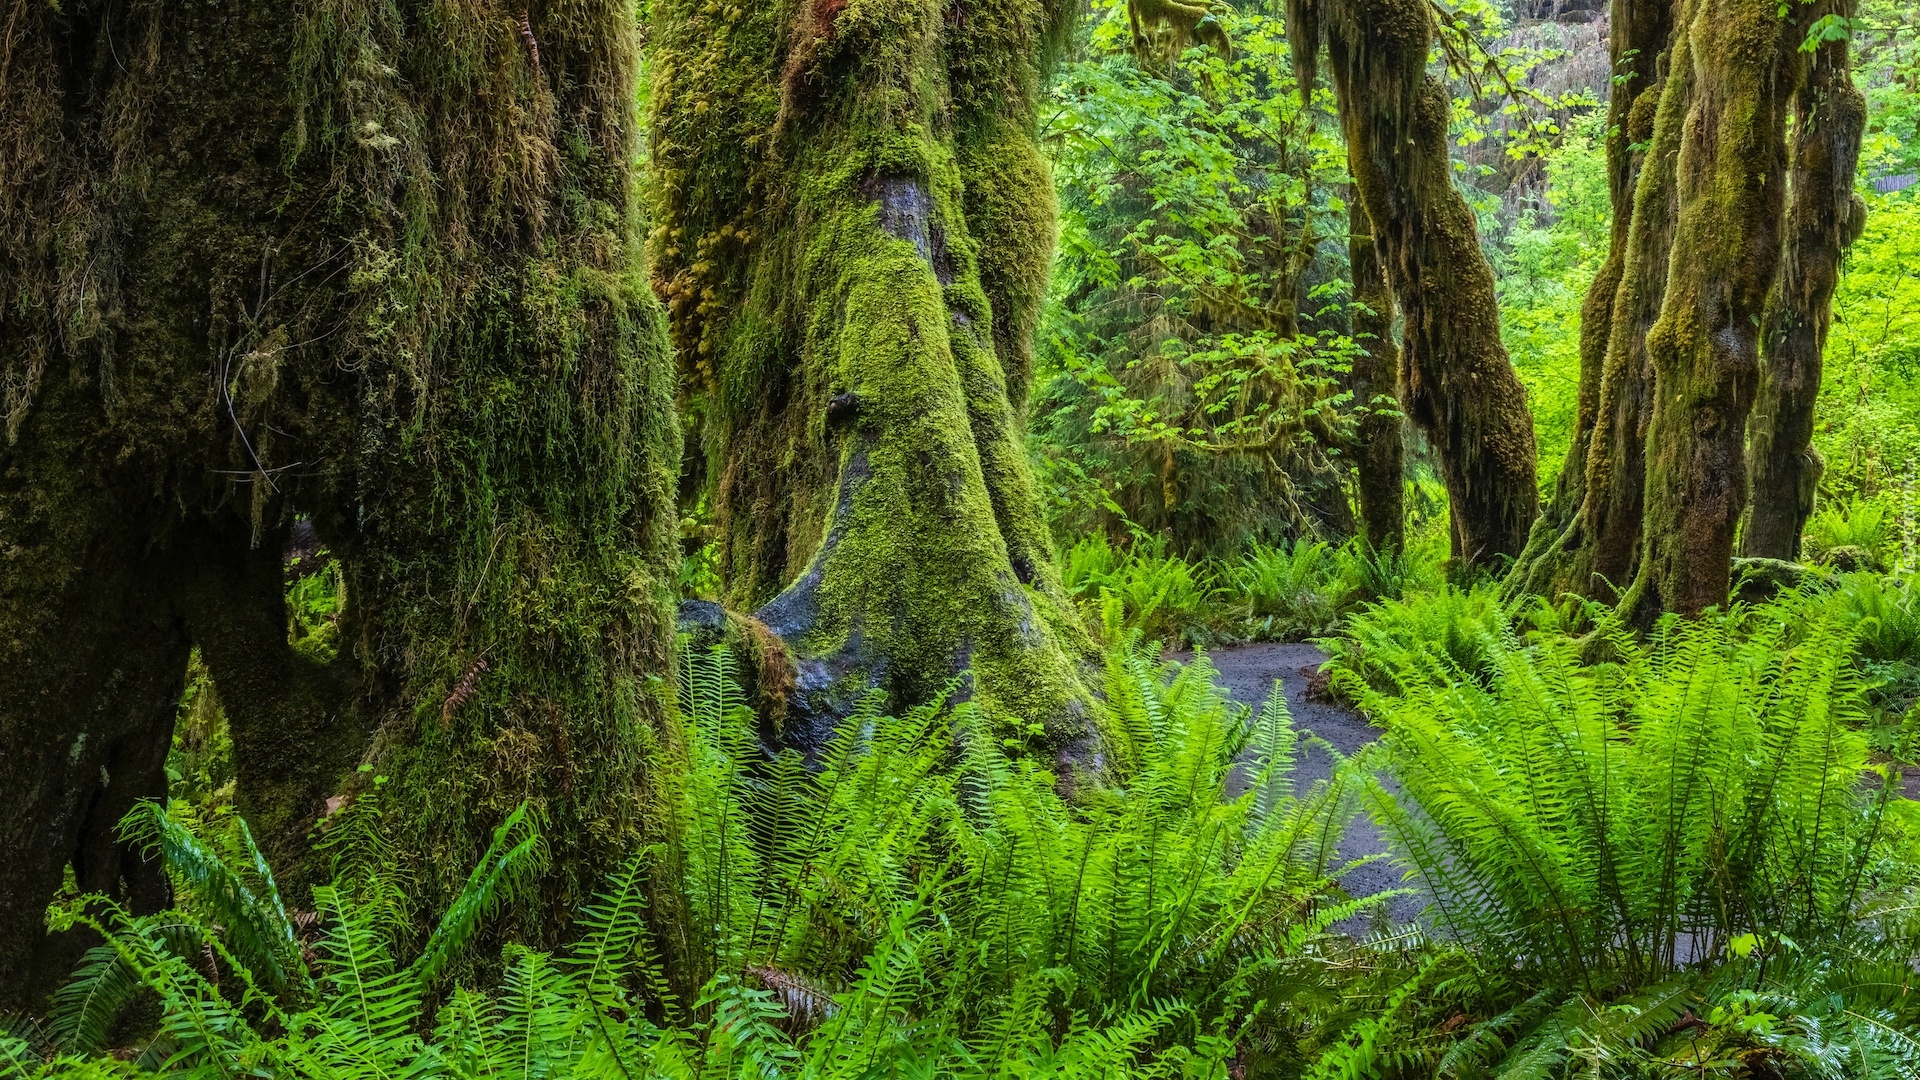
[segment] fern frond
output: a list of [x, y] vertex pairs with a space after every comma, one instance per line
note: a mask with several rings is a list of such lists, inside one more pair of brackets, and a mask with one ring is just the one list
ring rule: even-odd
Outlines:
[[543, 837], [529, 814], [528, 804], [522, 803], [495, 829], [489, 847], [443, 915], [412, 968], [411, 976], [424, 986], [431, 986], [472, 940], [482, 922], [493, 915], [509, 899], [519, 894], [544, 861]]

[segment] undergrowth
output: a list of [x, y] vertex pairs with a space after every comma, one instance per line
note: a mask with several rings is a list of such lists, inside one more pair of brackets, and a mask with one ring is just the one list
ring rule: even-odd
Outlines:
[[1374, 552], [1359, 538], [1337, 545], [1308, 538], [1280, 544], [1250, 543], [1234, 557], [1190, 561], [1171, 551], [1163, 538], [1137, 537], [1124, 547], [1111, 543], [1104, 534], [1094, 534], [1065, 549], [1062, 556], [1063, 583], [1071, 594], [1092, 610], [1097, 625], [1106, 625], [1110, 640], [1129, 630], [1176, 645], [1203, 646], [1249, 641], [1296, 641], [1334, 632], [1345, 618], [1372, 602], [1439, 587], [1445, 548], [1418, 536], [1406, 551]]
[[[1185, 665], [1158, 662], [1158, 645], [1119, 621], [1101, 671], [1106, 735], [1097, 755], [1039, 761], [998, 740], [969, 703], [943, 697], [890, 717], [870, 698], [813, 760], [767, 748], [723, 652], [682, 656], [674, 737], [652, 764], [664, 785], [659, 840], [625, 859], [594, 902], [571, 915], [575, 944], [554, 954], [502, 944], [545, 869], [540, 825], [526, 808], [508, 817], [448, 911], [428, 919], [384, 837], [378, 780], [324, 830], [334, 877], [297, 910], [281, 894], [244, 824], [226, 806], [144, 805], [126, 820], [127, 835], [170, 868], [175, 908], [138, 916], [98, 896], [64, 898], [49, 921], [99, 939], [43, 1023], [15, 1022], [0, 1042], [0, 1079], [70, 1077], [1214, 1077], [1893, 1078], [1920, 1072], [1920, 812], [1898, 789], [1913, 725], [1886, 710], [1879, 664], [1911, 661], [1912, 609], [1905, 583], [1860, 574], [1812, 581], [1770, 603], [1662, 625], [1642, 640], [1594, 605], [1506, 599], [1492, 586], [1406, 592], [1351, 615], [1330, 678], [1384, 730], [1380, 741], [1349, 760], [1295, 728], [1279, 686], [1257, 711], [1227, 701], [1204, 654]], [[1429, 908], [1417, 924], [1390, 924], [1384, 894], [1348, 896], [1340, 846], [1364, 808]], [[1296, 784], [1294, 767], [1307, 750], [1332, 756], [1329, 779]]]
[[[146, 804], [127, 820], [129, 832], [166, 859], [179, 899], [173, 911], [138, 917], [97, 896], [73, 899], [55, 911], [56, 926], [90, 928], [104, 939], [59, 998], [49, 1022], [0, 1041], [0, 1076], [810, 1076], [1217, 1076], [1232, 1070], [1296, 1074], [1345, 1026], [1361, 983], [1394, 979], [1401, 961], [1391, 947], [1365, 948], [1330, 928], [1385, 899], [1345, 897], [1335, 846], [1356, 810], [1361, 775], [1351, 764], [1297, 793], [1289, 775], [1301, 742], [1278, 690], [1258, 712], [1229, 705], [1205, 662], [1162, 667], [1134, 633], [1108, 653], [1104, 675], [1111, 735], [1103, 762], [1051, 768], [993, 740], [967, 703], [935, 701], [896, 717], [879, 716], [876, 698], [854, 714], [815, 763], [765, 752], [723, 655], [688, 656], [681, 676], [681, 761], [666, 839], [633, 855], [575, 920], [576, 945], [554, 956], [509, 944], [480, 986], [465, 955], [507, 898], [522, 895], [541, 869], [541, 835], [525, 809], [509, 818], [434, 933], [417, 941], [405, 874], [381, 845], [377, 794], [346, 809], [330, 833], [336, 880], [314, 891], [312, 911], [290, 911], [238, 818]], [[136, 1039], [116, 1038], [131, 1016], [158, 1015]]]
[[[1920, 950], [1920, 805], [1901, 797], [1898, 760], [1912, 757], [1911, 726], [1878, 713], [1864, 654], [1888, 624], [1861, 611], [1888, 599], [1863, 577], [1690, 621], [1666, 620], [1644, 641], [1599, 607], [1504, 600], [1492, 586], [1378, 605], [1354, 620], [1331, 665], [1331, 681], [1385, 730], [1378, 747], [1385, 781], [1368, 785], [1367, 805], [1424, 896], [1438, 936], [1463, 947], [1452, 985], [1433, 989], [1434, 1002], [1458, 1002], [1452, 1031], [1402, 1027], [1393, 1059], [1405, 1075], [1858, 1077], [1915, 1075], [1920, 1068], [1920, 998], [1909, 989]], [[1892, 754], [1876, 753], [1876, 735], [1893, 742]]]

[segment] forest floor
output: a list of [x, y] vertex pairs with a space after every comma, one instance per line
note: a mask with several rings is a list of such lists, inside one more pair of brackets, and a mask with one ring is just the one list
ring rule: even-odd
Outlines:
[[[1305, 643], [1262, 643], [1212, 650], [1207, 655], [1218, 673], [1216, 681], [1234, 701], [1257, 710], [1267, 699], [1275, 679], [1281, 679], [1296, 730], [1320, 738], [1344, 755], [1351, 755], [1381, 734], [1356, 709], [1310, 692], [1310, 683], [1321, 682], [1314, 674], [1328, 658], [1321, 650]], [[1337, 850], [1347, 861], [1374, 855], [1375, 861], [1351, 870], [1341, 882], [1351, 896], [1364, 897], [1405, 886], [1400, 879], [1401, 870], [1385, 857], [1387, 842], [1364, 812], [1353, 821]], [[1296, 792], [1329, 777], [1334, 760], [1323, 746], [1310, 743], [1303, 747], [1293, 775]], [[1424, 897], [1410, 895], [1396, 898], [1386, 906], [1396, 924], [1416, 919], [1425, 905]], [[1353, 920], [1359, 925], [1344, 928], [1357, 933], [1373, 920]], [[1190, 654], [1173, 654], [1172, 659], [1189, 660]]]

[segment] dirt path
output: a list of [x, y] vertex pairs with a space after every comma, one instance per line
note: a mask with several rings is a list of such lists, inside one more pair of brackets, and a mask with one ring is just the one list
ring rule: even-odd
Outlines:
[[[1307, 676], [1328, 659], [1325, 654], [1309, 644], [1264, 643], [1221, 649], [1208, 654], [1218, 673], [1217, 682], [1237, 702], [1257, 709], [1266, 701], [1275, 679], [1281, 679], [1296, 730], [1315, 734], [1347, 756], [1378, 737], [1379, 732], [1348, 706], [1307, 699]], [[1365, 896], [1401, 887], [1400, 869], [1384, 859], [1349, 872], [1343, 882], [1352, 895]], [[1364, 813], [1349, 829], [1338, 848], [1342, 858], [1353, 859], [1386, 851], [1385, 841]], [[1294, 769], [1295, 786], [1298, 791], [1330, 775], [1333, 760], [1323, 748], [1311, 746], [1304, 749]], [[1389, 910], [1396, 923], [1416, 918], [1425, 904], [1411, 895], [1391, 901]]]

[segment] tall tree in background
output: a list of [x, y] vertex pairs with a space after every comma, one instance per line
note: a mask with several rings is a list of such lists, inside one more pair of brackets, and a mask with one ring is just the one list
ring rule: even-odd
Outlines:
[[[1740, 542], [1741, 556], [1797, 560], [1802, 533], [1810, 516], [1823, 465], [1811, 442], [1832, 302], [1844, 253], [1865, 226], [1866, 206], [1853, 186], [1866, 122], [1866, 100], [1852, 82], [1848, 36], [1840, 32], [1819, 43], [1794, 103], [1785, 248], [1762, 319], [1763, 369], [1748, 442], [1753, 488]], [[1849, 0], [1833, 3], [1832, 14], [1851, 19], [1858, 6]]]
[[1441, 81], [1426, 72], [1435, 29], [1431, 9], [1421, 0], [1289, 0], [1288, 15], [1294, 33], [1296, 78], [1309, 93], [1323, 35], [1354, 181], [1372, 227], [1375, 249], [1405, 321], [1401, 349], [1406, 412], [1433, 443], [1450, 496], [1454, 556], [1468, 566], [1491, 566], [1522, 551], [1538, 509], [1533, 431], [1525, 393], [1501, 342], [1492, 270], [1481, 250], [1473, 214], [1452, 183], [1448, 133], [1451, 101]]
[[[423, 906], [457, 885], [499, 819], [524, 799], [546, 822], [554, 869], [521, 925], [545, 938], [640, 833], [644, 750], [662, 707], [648, 677], [666, 668], [676, 433], [665, 328], [638, 257], [636, 37], [630, 5], [596, 0], [538, 7], [354, 0], [314, 4], [9, 1], [0, 71], [0, 560], [0, 783], [9, 793], [0, 846], [0, 1000], [25, 1001], [69, 966], [42, 934], [43, 912], [70, 865], [76, 885], [152, 909], [167, 898], [157, 865], [116, 843], [116, 820], [135, 799], [165, 797], [164, 764], [191, 646], [199, 646], [228, 711], [239, 774], [237, 801], [284, 872], [331, 795], [351, 794], [358, 762], [383, 774], [395, 854], [412, 866]], [[338, 657], [325, 663], [290, 648], [279, 553], [302, 516], [343, 561], [348, 595]]]
[[[1763, 316], [1792, 322], [1800, 316], [1768, 315], [1768, 297], [1786, 290], [1806, 303], [1819, 288], [1802, 277], [1818, 260], [1783, 267], [1783, 211], [1787, 182], [1786, 120], [1809, 68], [1800, 44], [1829, 4], [1795, 4], [1783, 9], [1765, 0], [1687, 0], [1672, 7], [1673, 22], [1663, 22], [1664, 6], [1620, 0], [1613, 44], [1617, 80], [1614, 116], [1625, 115], [1626, 154], [1644, 146], [1617, 285], [1602, 271], [1584, 313], [1583, 345], [1598, 340], [1603, 309], [1607, 347], [1595, 387], [1590, 352], [1583, 351], [1582, 398], [1595, 397], [1576, 513], [1522, 562], [1530, 588], [1618, 598], [1643, 624], [1664, 610], [1692, 614], [1727, 600], [1735, 534], [1747, 497], [1747, 420], [1759, 385]], [[1795, 188], [1809, 200], [1806, 213], [1845, 220], [1851, 193], [1813, 175], [1816, 147], [1808, 148], [1808, 180]], [[1621, 103], [1643, 71], [1641, 58], [1658, 48], [1651, 72], [1665, 75]], [[1838, 113], [1829, 131], [1810, 110], [1810, 139], [1842, 138]], [[1618, 183], [1621, 161], [1609, 157]], [[1830, 283], [1817, 303], [1824, 312]]]
[[761, 661], [760, 683], [784, 709], [777, 740], [812, 748], [870, 687], [883, 687], [896, 702], [925, 698], [963, 670], [990, 716], [1043, 725], [1051, 743], [1080, 736], [1085, 695], [1074, 665], [1085, 638], [1059, 585], [1020, 433], [1036, 323], [1053, 245], [1054, 195], [1034, 134], [1043, 63], [1073, 11], [1070, 3], [1012, 0], [947, 5], [934, 0], [806, 0], [796, 5], [734, 5], [668, 0], [657, 7], [654, 158], [663, 195], [655, 235], [657, 288], [666, 297], [699, 417], [727, 605], [753, 614], [742, 629]]

